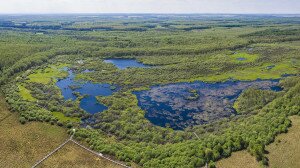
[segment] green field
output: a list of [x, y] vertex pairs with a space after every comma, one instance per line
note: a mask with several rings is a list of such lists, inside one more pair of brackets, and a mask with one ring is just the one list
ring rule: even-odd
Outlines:
[[20, 85], [18, 86], [20, 95], [24, 100], [32, 101], [36, 101], [37, 100], [33, 97], [32, 96], [30, 92], [30, 90], [26, 89], [24, 86]]
[[65, 71], [60, 70], [60, 68], [66, 66], [64, 65], [59, 65], [57, 66], [55, 65], [51, 66], [51, 67], [40, 70], [38, 70], [28, 76], [29, 80], [27, 81], [32, 82], [44, 84], [55, 83], [57, 79], [58, 78], [62, 78], [67, 76], [67, 74], [63, 72]]

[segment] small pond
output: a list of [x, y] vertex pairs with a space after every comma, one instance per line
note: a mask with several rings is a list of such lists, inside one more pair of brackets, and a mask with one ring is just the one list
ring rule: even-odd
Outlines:
[[245, 58], [241, 57], [236, 59], [239, 61], [245, 61], [247, 59]]
[[274, 65], [269, 65], [271, 66], [268, 66], [265, 68], [269, 70], [274, 68], [276, 66]]
[[189, 126], [204, 124], [214, 121], [221, 118], [229, 117], [236, 113], [232, 106], [234, 102], [238, 97], [242, 91], [250, 87], [254, 87], [260, 89], [279, 91], [283, 89], [278, 86], [278, 80], [257, 80], [255, 81], [228, 81], [220, 83], [207, 83], [199, 81], [191, 83], [180, 83], [157, 86], [154, 86], [149, 90], [134, 92], [137, 96], [138, 100], [138, 104], [142, 109], [146, 111], [145, 117], [154, 124], [163, 127], [167, 125], [174, 129], [183, 129]]
[[130, 67], [136, 67], [143, 68], [150, 67], [146, 65], [142, 63], [141, 63], [134, 59], [105, 59], [104, 62], [106, 63], [110, 63], [114, 64], [117, 68], [122, 69], [122, 70]]
[[68, 77], [60, 80], [55, 84], [61, 89], [62, 94], [65, 99], [66, 100], [70, 99], [74, 101], [78, 98], [77, 97], [74, 93], [78, 93], [82, 96], [84, 96], [84, 97], [80, 102], [80, 107], [87, 112], [92, 114], [106, 110], [107, 108], [106, 106], [97, 101], [96, 96], [107, 96], [111, 95], [114, 91], [111, 86], [112, 85], [103, 83], [105, 84], [94, 83], [87, 81], [78, 81], [74, 79], [75, 77], [73, 71], [66, 68], [64, 68], [64, 70], [68, 71], [69, 75]]

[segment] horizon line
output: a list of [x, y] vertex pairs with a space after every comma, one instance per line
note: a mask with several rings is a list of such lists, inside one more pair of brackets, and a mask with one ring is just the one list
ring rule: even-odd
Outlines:
[[211, 12], [203, 13], [193, 12], [195, 13], [176, 12], [172, 13], [168, 13], [160, 12], [162, 13], [156, 12], [101, 12], [69, 12], [63, 13], [65, 12], [42, 13], [26, 13], [28, 12], [20, 13], [1, 13], [0, 11], [0, 15], [74, 15], [78, 14], [91, 15], [89, 14], [103, 15], [101, 14], [108, 15], [106, 14], [115, 15], [117, 14], [122, 15], [130, 15], [134, 14], [147, 15], [155, 14], [166, 15], [300, 15], [300, 11], [299, 13], [215, 13]]

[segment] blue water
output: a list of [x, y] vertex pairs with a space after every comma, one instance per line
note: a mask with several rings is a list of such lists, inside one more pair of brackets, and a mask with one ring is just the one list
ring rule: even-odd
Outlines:
[[148, 66], [141, 63], [134, 59], [107, 59], [103, 61], [106, 63], [110, 63], [114, 64], [117, 68], [122, 69], [122, 70], [130, 67], [135, 67], [144, 68], [148, 67]]
[[[94, 114], [98, 112], [101, 112], [107, 109], [107, 107], [99, 102], [97, 101], [96, 96], [107, 96], [112, 95], [114, 91], [110, 89], [111, 84], [104, 84], [94, 83], [87, 81], [80, 81], [74, 80], [75, 76], [72, 70], [65, 69], [63, 69], [68, 71], [69, 75], [68, 77], [63, 79], [59, 80], [56, 84], [61, 90], [63, 96], [65, 100], [66, 100], [70, 99], [74, 101], [78, 98], [72, 93], [77, 92], [79, 92], [79, 94], [85, 97], [80, 101], [80, 107], [87, 112]], [[74, 86], [72, 90], [70, 86]]]
[[84, 73], [94, 72], [94, 70], [91, 70], [87, 69], [81, 72]]
[[243, 58], [241, 57], [236, 59], [239, 61], [243, 61], [247, 59], [245, 58]]
[[271, 65], [266, 67], [268, 70], [269, 68], [269, 70], [274, 68], [275, 66], [276, 65]]
[[[149, 90], [134, 92], [136, 94], [138, 101], [138, 105], [146, 112], [145, 116], [152, 124], [164, 127], [169, 126], [174, 129], [183, 129], [190, 126], [203, 124], [215, 121], [221, 118], [229, 117], [236, 114], [236, 113], [232, 106], [234, 102], [242, 92], [244, 90], [250, 87], [254, 87], [258, 89], [280, 91], [283, 89], [278, 86], [278, 80], [258, 80], [254, 81], [229, 81], [218, 83], [207, 83], [199, 81], [190, 83], [179, 83], [154, 86]], [[196, 90], [199, 98], [192, 100], [185, 99], [191, 95], [190, 90]]]

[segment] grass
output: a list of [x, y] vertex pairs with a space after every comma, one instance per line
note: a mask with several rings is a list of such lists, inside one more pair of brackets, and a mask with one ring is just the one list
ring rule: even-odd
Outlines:
[[216, 168], [259, 168], [260, 166], [258, 162], [256, 161], [255, 157], [251, 156], [247, 151], [239, 151], [232, 153], [232, 154], [229, 158], [223, 159], [217, 162], [216, 166], [218, 167]]
[[19, 91], [20, 96], [25, 100], [32, 101], [36, 101], [36, 98], [35, 98], [31, 95], [30, 90], [29, 90], [23, 86], [22, 85], [18, 85]]
[[52, 112], [53, 116], [57, 118], [59, 121], [66, 122], [80, 122], [80, 118], [74, 117], [68, 117], [63, 114], [64, 113], [58, 112]]
[[42, 163], [40, 167], [54, 167], [75, 168], [83, 168], [81, 167], [91, 168], [95, 167], [96, 168], [100, 167], [107, 168], [121, 168], [121, 166], [116, 165], [111, 162], [98, 157], [95, 155], [86, 151], [78, 146], [72, 142], [68, 142], [64, 147], [49, 158]]
[[[282, 74], [297, 74], [299, 71], [299, 67], [291, 66], [291, 62], [289, 61], [285, 61], [287, 62], [282, 62], [273, 64], [269, 63], [268, 64], [264, 64], [261, 66], [254, 67], [242, 69], [243, 70], [234, 71], [218, 75], [213, 75], [204, 77], [200, 77], [192, 80], [200, 80], [210, 82], [220, 81], [224, 81], [231, 78], [231, 79], [242, 80], [246, 80], [267, 79], [280, 79]], [[276, 65], [271, 69], [268, 69], [267, 67], [272, 65]]]
[[41, 69], [37, 70], [32, 74], [31, 73], [28, 77], [29, 79], [29, 82], [32, 82], [44, 84], [49, 84], [50, 82], [55, 83], [57, 79], [58, 78], [62, 78], [67, 76], [68, 74], [67, 72], [59, 70], [63, 67], [67, 65], [65, 64], [60, 64], [58, 65], [53, 65], [45, 69]]
[[292, 126], [286, 134], [282, 134], [277, 137], [276, 136], [275, 142], [266, 147], [269, 152], [270, 153], [266, 156], [269, 158], [270, 166], [272, 168], [299, 168], [300, 166], [300, 142], [299, 144], [300, 136], [300, 116], [293, 116], [290, 118], [292, 122]]
[[[238, 53], [230, 55], [231, 62], [232, 61], [236, 63], [240, 63], [253, 62], [259, 57], [257, 54], [250, 54], [243, 52], [239, 53]], [[243, 58], [245, 60], [238, 60], [239, 58]]]

